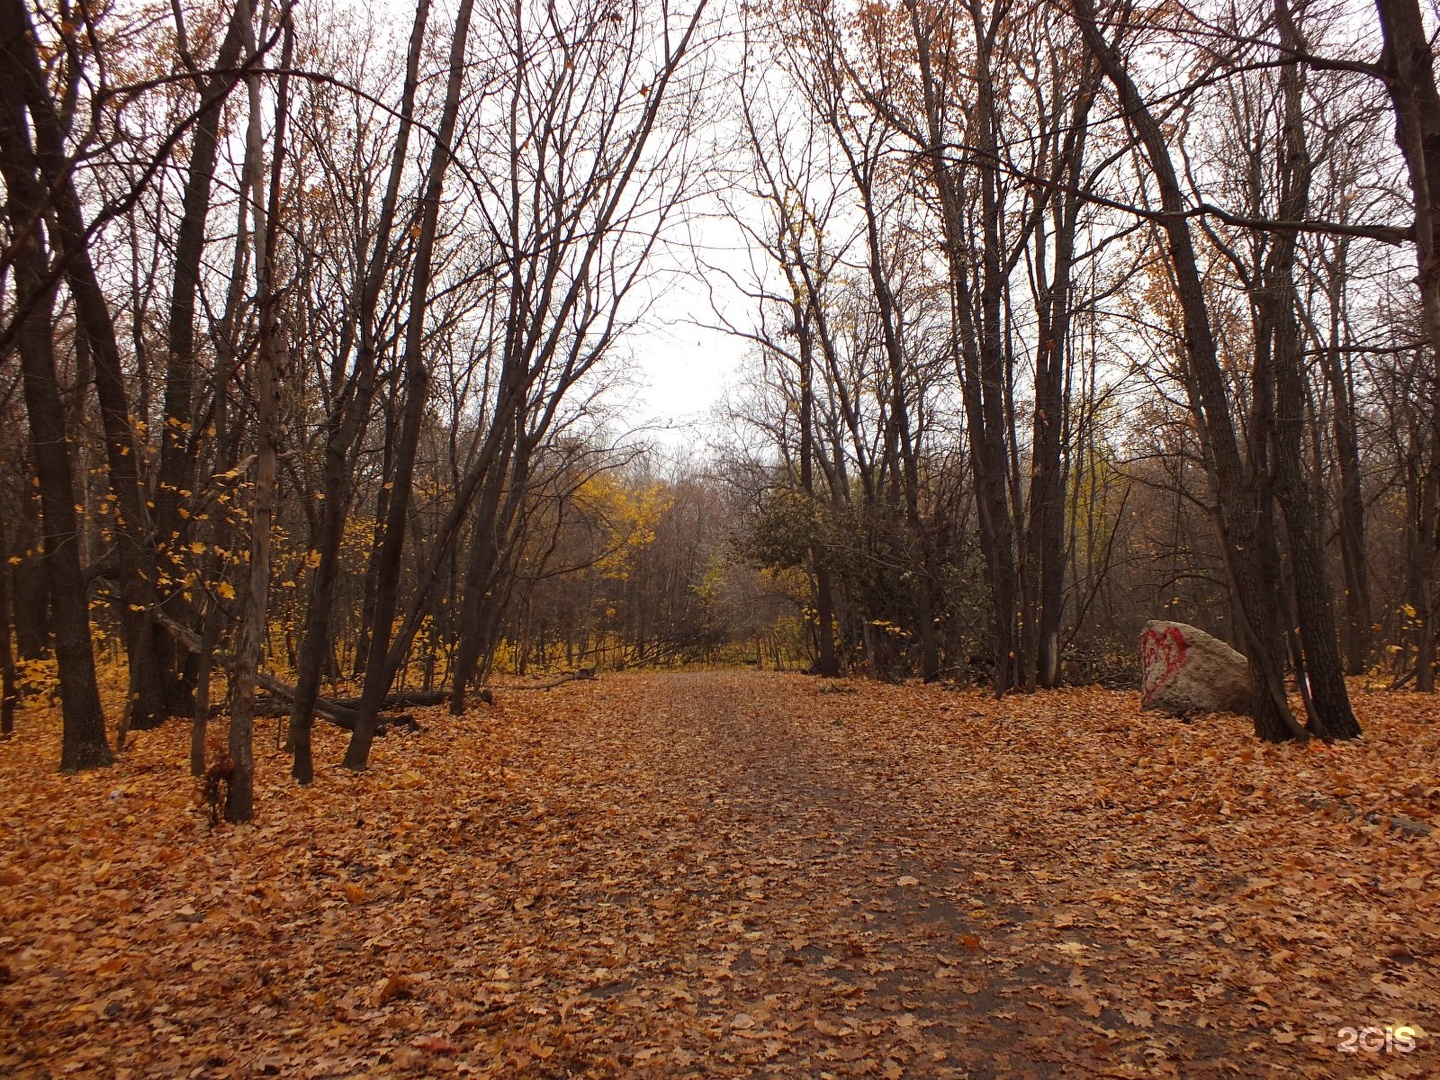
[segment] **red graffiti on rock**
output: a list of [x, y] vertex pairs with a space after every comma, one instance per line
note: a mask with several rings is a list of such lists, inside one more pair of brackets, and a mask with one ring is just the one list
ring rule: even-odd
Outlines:
[[1142, 669], [1144, 674], [1142, 702], [1148, 704], [1154, 695], [1174, 674], [1183, 663], [1188, 653], [1188, 644], [1184, 635], [1178, 628], [1172, 626], [1161, 630], [1154, 629], [1148, 630], [1142, 635], [1141, 646]]

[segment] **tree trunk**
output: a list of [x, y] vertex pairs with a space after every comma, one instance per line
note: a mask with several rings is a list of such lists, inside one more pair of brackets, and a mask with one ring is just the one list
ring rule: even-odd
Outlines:
[[965, 413], [981, 551], [986, 566], [992, 613], [992, 682], [997, 695], [1017, 687], [1017, 650], [1016, 627], [1019, 584], [1015, 558], [1015, 533], [1008, 492], [1009, 472], [1005, 443], [1005, 368], [1000, 323], [1003, 291], [996, 183], [997, 150], [989, 66], [989, 42], [982, 14], [976, 6], [969, 7], [976, 30], [977, 51], [974, 132], [980, 163], [982, 196], [982, 244], [978, 314], [972, 284], [972, 236], [964, 218], [962, 197], [952, 170], [961, 167], [946, 154], [951, 142], [942, 114], [942, 90], [932, 64], [931, 29], [921, 23], [919, 5], [909, 5], [925, 110], [928, 144], [924, 150], [938, 198], [951, 295], [954, 361]]
[[375, 516], [363, 585], [360, 627], [357, 636], [353, 675], [357, 679], [364, 675], [375, 616], [380, 564], [384, 547], [385, 523], [388, 519], [391, 494], [393, 487], [395, 445], [397, 430], [392, 410], [394, 400], [392, 387], [392, 396], [383, 402], [385, 417], [380, 488], [376, 496]]
[[425, 410], [430, 375], [423, 351], [426, 311], [442, 191], [456, 125], [473, 0], [460, 0], [449, 60], [449, 73], [444, 107], [426, 180], [422, 217], [419, 223], [405, 348], [406, 398], [377, 585], [376, 612], [371, 632], [360, 714], [343, 762], [348, 769], [364, 770], [378, 718], [379, 706], [388, 690], [387, 665], [392, 623], [398, 602], [398, 591], [415, 458]]
[[1434, 467], [1436, 436], [1428, 426], [1422, 426], [1411, 434], [1413, 464], [1407, 485], [1407, 523], [1405, 533], [1406, 577], [1406, 595], [1409, 599], [1408, 623], [1405, 628], [1415, 647], [1415, 686], [1418, 691], [1426, 693], [1434, 692], [1436, 657], [1434, 595], [1433, 577], [1440, 531], [1437, 527], [1437, 513], [1440, 509], [1440, 472]]
[[470, 682], [474, 676], [483, 650], [482, 633], [482, 611], [485, 594], [494, 585], [494, 573], [499, 554], [495, 531], [507, 455], [503, 453], [501, 459], [484, 484], [475, 514], [467, 569], [462, 588], [457, 647], [453, 670], [449, 708], [452, 715], [461, 715], [465, 710], [465, 696]]
[[12, 241], [17, 351], [20, 357], [30, 449], [39, 482], [46, 568], [49, 580], [63, 723], [61, 768], [66, 771], [109, 765], [113, 760], [96, 682], [86, 583], [81, 570], [71, 462], [53, 351], [53, 309], [55, 293], [45, 246], [46, 189], [41, 181], [25, 115], [29, 90], [25, 73], [34, 57], [34, 41], [22, 0], [0, 0], [0, 170], [5, 177]]
[[[1432, 363], [1440, 363], [1440, 91], [1436, 87], [1433, 49], [1417, 0], [1375, 0], [1384, 43], [1380, 62], [1396, 119], [1396, 139], [1406, 163], [1414, 207], [1414, 233], [1423, 326], [1431, 349]], [[1435, 683], [1432, 595], [1437, 533], [1434, 482], [1427, 474], [1418, 508], [1422, 519], [1413, 523], [1416, 541], [1410, 545], [1408, 575], [1411, 602], [1420, 621], [1416, 677], [1417, 690], [1433, 691]], [[1433, 472], [1440, 457], [1440, 418], [1432, 401], [1424, 433], [1427, 468]]]
[[17, 674], [11, 642], [11, 603], [10, 576], [7, 571], [8, 567], [9, 550], [5, 540], [4, 520], [0, 517], [0, 737], [9, 737], [14, 731], [14, 715], [18, 700]]
[[[152, 613], [156, 605], [155, 562], [149, 519], [141, 492], [138, 460], [119, 347], [113, 321], [89, 254], [85, 222], [64, 146], [64, 132], [31, 36], [21, 32], [7, 56], [14, 69], [8, 83], [24, 92], [35, 134], [34, 164], [51, 201], [56, 225], [55, 249], [74, 299], [77, 326], [93, 356], [96, 388], [105, 436], [111, 490], [115, 498], [115, 527], [120, 569], [121, 622], [124, 628], [130, 678], [126, 710], [130, 727], [153, 727], [164, 721], [164, 692], [156, 662]], [[5, 23], [24, 26], [28, 19], [22, 0], [0, 0], [8, 8]]]
[[[201, 440], [197, 425], [195, 316], [218, 151], [222, 106], [238, 80], [235, 70], [244, 40], [243, 4], [236, 4], [214, 61], [215, 76], [194, 75], [199, 100], [180, 220], [176, 233], [172, 292], [168, 316], [164, 395], [158, 470], [153, 498], [157, 556], [161, 565], [183, 566], [192, 527], [190, 518], [180, 512], [196, 485], [196, 463]], [[166, 714], [183, 715], [194, 708], [193, 698], [198, 691], [192, 657], [188, 650], [176, 650], [168, 634], [155, 637], [157, 665], [162, 679]], [[188, 625], [195, 617], [195, 607], [185, 596], [185, 588], [162, 588], [163, 603], [177, 621]]]
[[[813, 330], [807, 309], [808, 302], [797, 301], [791, 307], [799, 338], [800, 360], [800, 485], [812, 507], [818, 509], [814, 476], [815, 438], [814, 424], [814, 351]], [[813, 581], [816, 610], [816, 675], [833, 678], [839, 674], [833, 631], [833, 605], [826, 547], [822, 539], [816, 538], [811, 545], [810, 564]]]
[[42, 549], [44, 532], [40, 514], [41, 495], [33, 486], [26, 484], [19, 495], [21, 532], [16, 543], [20, 560], [16, 565], [0, 567], [0, 571], [9, 574], [12, 583], [13, 609], [17, 653], [21, 660], [37, 660], [47, 655], [51, 638], [49, 613], [50, 609], [49, 576], [44, 558], [32, 552]]
[[[1297, 319], [1294, 274], [1296, 235], [1281, 231], [1273, 239], [1259, 305], [1262, 334], [1269, 334], [1275, 379], [1274, 467], [1276, 492], [1285, 518], [1301, 640], [1315, 733], [1323, 738], [1354, 738], [1362, 734], [1349, 703], [1325, 568], [1318, 516], [1303, 469], [1302, 452], [1305, 424], [1306, 392], [1301, 335]], [[1278, 218], [1292, 222], [1304, 218], [1308, 210], [1311, 166], [1305, 145], [1302, 110], [1303, 81], [1299, 63], [1286, 63], [1280, 70], [1280, 89], [1284, 108], [1279, 167], [1281, 191]], [[1283, 45], [1297, 52], [1304, 47], [1285, 0], [1275, 0], [1276, 19]]]
[[1338, 531], [1345, 590], [1345, 641], [1346, 673], [1353, 676], [1365, 674], [1369, 662], [1373, 617], [1365, 542], [1365, 508], [1354, 397], [1345, 365], [1342, 361], [1340, 296], [1346, 271], [1346, 245], [1342, 242], [1337, 258], [1337, 279], [1332, 283], [1330, 299], [1331, 307], [1330, 346], [1323, 351], [1324, 370], [1331, 390], [1336, 461], [1340, 479], [1340, 489], [1337, 501]]
[[[248, 581], [241, 616], [233, 678], [228, 742], [232, 768], [224, 816], [231, 824], [250, 821], [254, 814], [253, 726], [256, 680], [266, 640], [271, 556], [271, 534], [277, 461], [275, 438], [284, 347], [280, 325], [275, 272], [285, 131], [288, 114], [288, 73], [279, 78], [267, 206], [262, 204], [267, 191], [261, 172], [260, 93], [258, 75], [248, 77], [250, 110], [246, 160], [253, 211], [258, 301], [258, 342], [252, 370], [256, 409], [256, 465]], [[281, 10], [285, 36], [281, 70], [289, 72], [294, 36], [289, 7]]]
[[901, 316], [884, 267], [877, 208], [873, 196], [873, 159], [851, 162], [852, 178], [861, 197], [866, 224], [869, 274], [878, 309], [889, 379], [889, 403], [886, 444], [892, 474], [896, 474], [904, 504], [902, 511], [908, 535], [908, 561], [915, 580], [916, 628], [921, 650], [921, 677], [927, 684], [938, 677], [938, 654], [932, 609], [932, 594], [926, 530], [920, 514], [918, 465], [907, 399], [907, 385]]
[[1055, 688], [1062, 682], [1060, 633], [1064, 606], [1066, 505], [1067, 479], [1063, 452], [1068, 428], [1066, 387], [1069, 379], [1073, 261], [1076, 236], [1079, 225], [1088, 118], [1098, 87], [1099, 71], [1093, 63], [1086, 63], [1062, 144], [1059, 174], [1066, 190], [1052, 196], [1055, 246], [1054, 272], [1037, 305], [1039, 343], [1036, 350], [1035, 413], [1032, 443], [1033, 467], [1028, 515], [1032, 535], [1026, 547], [1033, 560], [1032, 575], [1038, 578], [1038, 650], [1035, 678], [1040, 687]]

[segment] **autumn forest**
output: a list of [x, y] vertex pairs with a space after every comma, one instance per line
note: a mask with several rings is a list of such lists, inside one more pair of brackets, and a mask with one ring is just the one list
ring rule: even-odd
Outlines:
[[[1351, 1075], [1381, 1029], [1393, 1075], [1417, 1075], [1436, 1004], [1434, 911], [1394, 928], [1437, 896], [1434, 762], [1440, 587], [1440, 175], [1436, 13], [1418, 0], [1258, 0], [1255, 4], [1056, 0], [592, 0], [367, 4], [345, 0], [0, 0], [0, 1022], [0, 1076], [100, 1069], [107, 1075], [890, 1076]], [[1157, 618], [1198, 626], [1242, 653], [1246, 715], [1184, 724], [1138, 713], [1141, 630]], [[635, 411], [647, 363], [698, 371], [722, 337], [745, 356], [723, 397], [677, 437]], [[207, 930], [229, 943], [234, 967], [203, 954]], [[204, 1003], [239, 997], [212, 1025]]]

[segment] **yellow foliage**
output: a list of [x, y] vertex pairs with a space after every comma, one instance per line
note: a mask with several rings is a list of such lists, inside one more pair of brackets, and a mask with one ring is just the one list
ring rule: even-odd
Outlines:
[[656, 539], [656, 529], [673, 502], [673, 496], [666, 485], [656, 482], [643, 486], [632, 486], [609, 474], [600, 474], [589, 479], [575, 492], [574, 501], [596, 521], [603, 523], [608, 534], [604, 543], [608, 553], [598, 561], [597, 566], [602, 575], [613, 580], [627, 579], [632, 558]]

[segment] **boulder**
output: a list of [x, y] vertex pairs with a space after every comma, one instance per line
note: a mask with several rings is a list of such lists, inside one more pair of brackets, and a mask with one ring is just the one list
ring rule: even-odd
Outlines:
[[1188, 624], [1163, 621], [1149, 621], [1139, 639], [1143, 675], [1142, 692], [1142, 710], [1156, 710], [1174, 716], [1225, 711], [1249, 713], [1252, 701], [1248, 662], [1245, 657], [1222, 641]]

